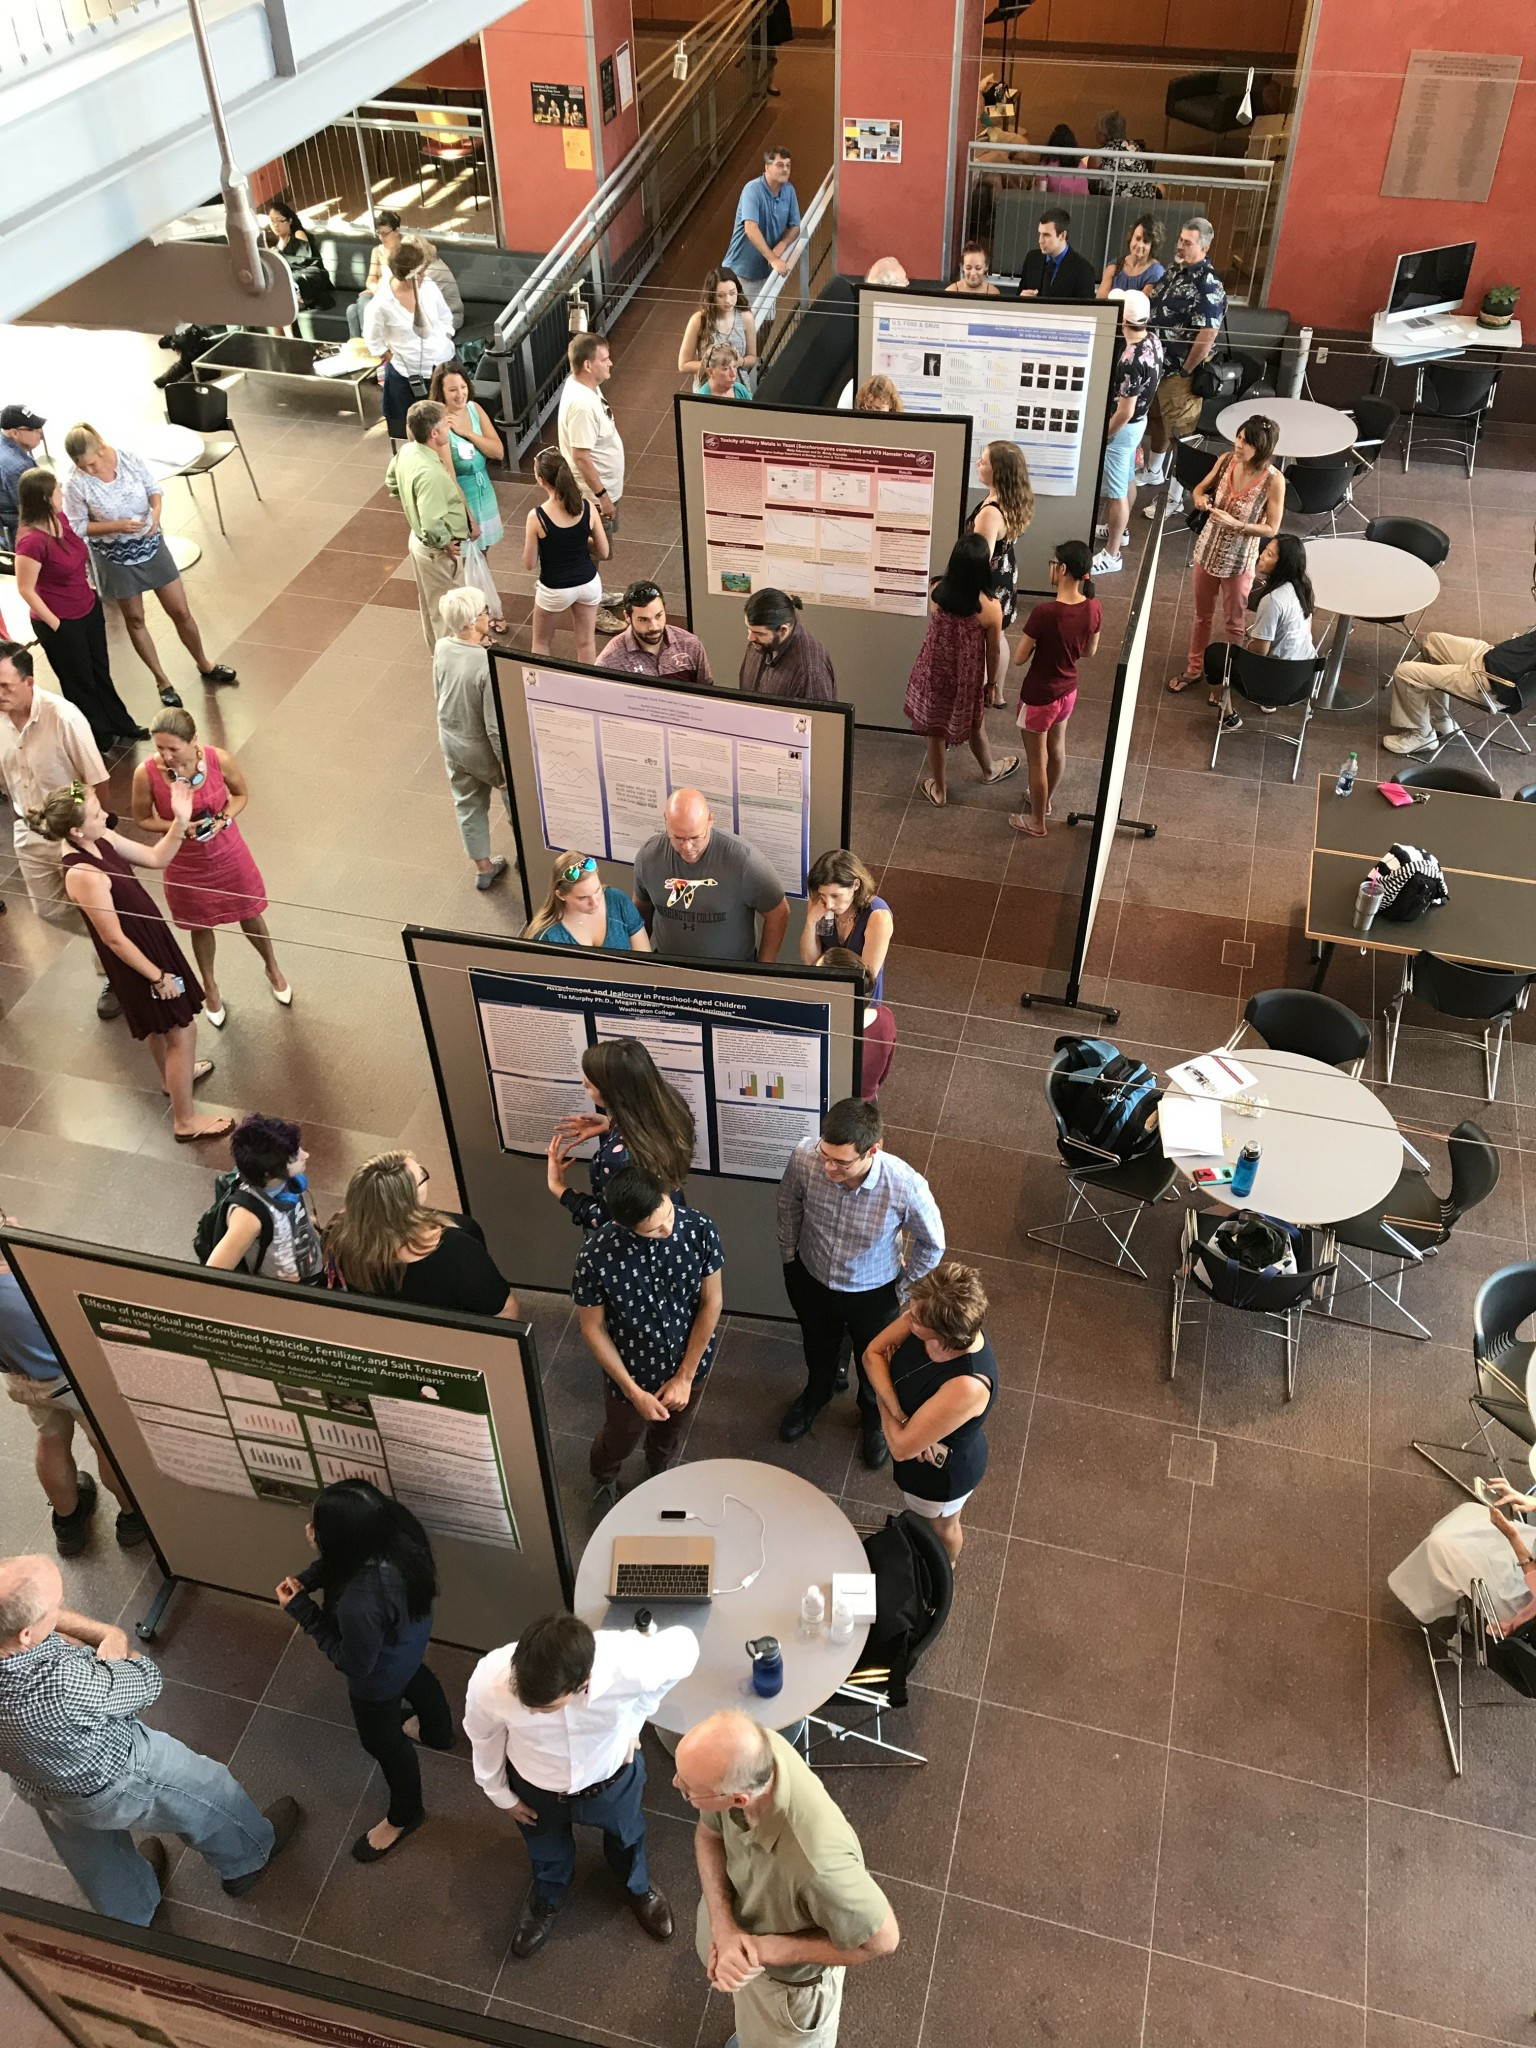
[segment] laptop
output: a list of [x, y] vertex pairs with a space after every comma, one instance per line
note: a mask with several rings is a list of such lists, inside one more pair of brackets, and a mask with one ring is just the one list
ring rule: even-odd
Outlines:
[[611, 1599], [640, 1600], [707, 1600], [713, 1596], [714, 1538], [656, 1535], [613, 1538], [608, 1594]]

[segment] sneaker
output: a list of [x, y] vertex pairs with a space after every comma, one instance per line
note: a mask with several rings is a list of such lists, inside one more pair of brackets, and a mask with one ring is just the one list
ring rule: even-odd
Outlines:
[[96, 1013], [99, 1019], [106, 1021], [114, 1020], [121, 1015], [121, 1003], [111, 987], [110, 981], [102, 979], [96, 1003]]
[[1174, 480], [1169, 486], [1167, 497], [1167, 508], [1170, 515], [1177, 514], [1183, 511], [1185, 504], [1185, 492], [1183, 486]]
[[122, 1510], [117, 1514], [115, 1526], [115, 1538], [118, 1545], [125, 1549], [134, 1547], [147, 1540], [147, 1527], [138, 1512], [133, 1510]]
[[97, 1487], [95, 1479], [86, 1471], [78, 1474], [77, 1505], [69, 1516], [61, 1516], [55, 1511], [51, 1518], [56, 1549], [59, 1555], [67, 1558], [79, 1555], [85, 1548], [89, 1539], [91, 1521], [97, 1502]]
[[476, 873], [475, 884], [477, 891], [489, 891], [506, 871], [508, 864], [504, 857], [496, 857], [490, 869]]
[[595, 623], [597, 632], [611, 636], [621, 633], [627, 629], [627, 621], [621, 613], [605, 605], [598, 610]]
[[1437, 750], [1440, 743], [1433, 733], [1427, 735], [1415, 732], [1393, 731], [1382, 736], [1380, 744], [1387, 750], [1399, 755], [1411, 756], [1431, 753]]
[[601, 1514], [605, 1514], [617, 1504], [620, 1493], [618, 1481], [598, 1482], [594, 1487], [591, 1497], [591, 1506]]
[[1235, 713], [1230, 713], [1220, 719], [1218, 728], [1223, 735], [1235, 732], [1241, 729], [1244, 722], [1242, 718]]
[[1098, 523], [1094, 529], [1094, 542], [1101, 542], [1106, 539], [1108, 530], [1107, 523]]
[[1124, 567], [1122, 556], [1118, 553], [1111, 553], [1107, 551], [1102, 551], [1095, 555], [1091, 563], [1090, 574], [1096, 578], [1121, 572]]

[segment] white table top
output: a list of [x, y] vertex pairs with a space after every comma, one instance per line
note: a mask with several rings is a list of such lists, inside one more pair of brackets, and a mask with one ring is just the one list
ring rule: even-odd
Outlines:
[[[753, 1460], [717, 1459], [684, 1464], [648, 1479], [623, 1496], [602, 1520], [583, 1553], [576, 1575], [574, 1611], [594, 1627], [628, 1627], [642, 1602], [610, 1602], [607, 1593], [613, 1536], [713, 1535], [716, 1546], [715, 1579], [721, 1587], [735, 1587], [762, 1561], [755, 1583], [739, 1593], [721, 1592], [709, 1603], [649, 1602], [658, 1625], [681, 1624], [694, 1628], [702, 1643], [695, 1672], [667, 1695], [652, 1720], [662, 1730], [679, 1735], [714, 1712], [735, 1709], [772, 1728], [784, 1728], [814, 1710], [834, 1692], [859, 1662], [869, 1626], [858, 1623], [849, 1642], [833, 1645], [824, 1632], [812, 1642], [797, 1637], [800, 1603], [808, 1584], [819, 1583], [830, 1615], [832, 1573], [868, 1573], [862, 1541], [839, 1506], [819, 1488], [782, 1468]], [[785, 1678], [781, 1693], [765, 1700], [752, 1692], [746, 1642], [766, 1634], [779, 1638]], [[687, 1508], [718, 1527], [660, 1520], [661, 1508]]]
[[1339, 615], [1366, 618], [1394, 618], [1422, 610], [1438, 598], [1441, 583], [1435, 569], [1400, 548], [1355, 537], [1326, 537], [1305, 542], [1307, 568], [1317, 607]]
[[1254, 1092], [1268, 1098], [1269, 1107], [1247, 1118], [1223, 1104], [1223, 1153], [1208, 1160], [1180, 1160], [1184, 1172], [1203, 1164], [1234, 1164], [1243, 1145], [1253, 1141], [1262, 1147], [1257, 1177], [1250, 1195], [1235, 1199], [1229, 1187], [1202, 1185], [1197, 1192], [1224, 1208], [1255, 1208], [1298, 1226], [1318, 1226], [1347, 1219], [1371, 1209], [1395, 1186], [1403, 1164], [1403, 1144], [1392, 1114], [1362, 1082], [1307, 1056], [1244, 1045], [1230, 1056], [1258, 1076]]
[[1499, 329], [1482, 328], [1474, 315], [1436, 315], [1433, 327], [1414, 330], [1405, 322], [1384, 322], [1378, 314], [1373, 320], [1370, 349], [1375, 354], [1397, 362], [1417, 362], [1441, 358], [1475, 348], [1514, 350], [1523, 347], [1523, 331], [1518, 319]]
[[1217, 432], [1230, 442], [1246, 420], [1257, 414], [1273, 419], [1280, 429], [1276, 453], [1280, 458], [1319, 457], [1344, 451], [1354, 444], [1358, 430], [1355, 421], [1343, 411], [1309, 400], [1265, 396], [1242, 400], [1224, 408], [1217, 418]]

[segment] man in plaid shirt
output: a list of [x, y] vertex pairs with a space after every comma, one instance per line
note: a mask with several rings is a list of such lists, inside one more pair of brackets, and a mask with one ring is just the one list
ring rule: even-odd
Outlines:
[[[52, 1560], [40, 1555], [0, 1560], [0, 1769], [9, 1775], [17, 1795], [33, 1807], [54, 1848], [97, 1913], [146, 1926], [153, 1920], [166, 1880], [168, 1859], [158, 1831], [180, 1834], [214, 1868], [233, 1897], [246, 1892], [292, 1838], [301, 1815], [294, 1799], [283, 1796], [263, 1814], [228, 1770], [137, 1718], [162, 1692], [162, 1676], [153, 1661], [131, 1650], [123, 1631], [65, 1610], [62, 1577]], [[130, 1831], [136, 1827], [151, 1837], [138, 1849]]]

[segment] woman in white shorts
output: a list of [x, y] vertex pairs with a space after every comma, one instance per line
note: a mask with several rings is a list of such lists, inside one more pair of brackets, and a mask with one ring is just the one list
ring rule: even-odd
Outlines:
[[534, 475], [545, 491], [545, 502], [527, 515], [522, 566], [538, 574], [531, 625], [533, 653], [548, 653], [559, 618], [568, 614], [576, 642], [576, 660], [589, 665], [596, 664], [596, 617], [602, 594], [601, 578], [595, 565], [609, 558], [610, 546], [605, 528], [582, 493], [573, 471], [555, 447], [543, 448], [534, 461]]
[[893, 1461], [892, 1474], [908, 1508], [932, 1521], [953, 1565], [959, 1559], [964, 1539], [959, 1516], [985, 1472], [989, 1453], [983, 1425], [998, 1391], [996, 1359], [982, 1327], [988, 1305], [979, 1272], [951, 1259], [911, 1284], [904, 1314], [882, 1331], [864, 1353], [864, 1369], [879, 1404], [882, 1430]]

